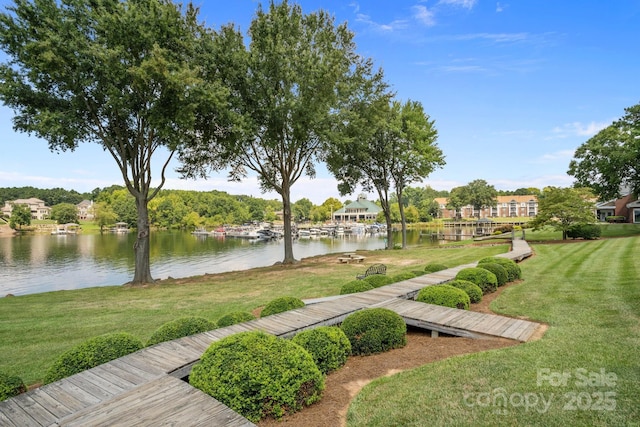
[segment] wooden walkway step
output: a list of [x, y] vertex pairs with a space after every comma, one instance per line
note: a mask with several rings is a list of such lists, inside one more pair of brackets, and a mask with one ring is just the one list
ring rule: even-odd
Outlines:
[[[337, 325], [353, 312], [369, 307], [386, 307], [400, 314], [409, 325], [454, 335], [474, 337], [497, 336], [523, 341], [530, 339], [537, 326], [534, 322], [425, 304], [409, 300], [422, 288], [443, 283], [453, 279], [459, 270], [477, 265], [473, 263], [418, 277], [360, 293], [320, 299], [302, 308], [156, 345], [4, 401], [0, 402], [0, 426], [14, 427], [43, 426], [131, 426], [139, 425], [220, 426], [254, 426], [249, 421], [221, 403], [183, 381], [202, 354], [213, 342], [238, 332], [259, 330], [282, 337], [290, 337], [303, 330], [325, 325]], [[498, 256], [521, 260], [533, 254], [525, 241], [513, 240], [512, 251]]]

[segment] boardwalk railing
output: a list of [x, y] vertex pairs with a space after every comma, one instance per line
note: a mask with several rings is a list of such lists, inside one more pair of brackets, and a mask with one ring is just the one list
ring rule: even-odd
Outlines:
[[[0, 403], [0, 426], [18, 427], [31, 426], [130, 426], [139, 425], [222, 426], [254, 426], [251, 422], [221, 403], [183, 381], [203, 353], [213, 342], [238, 332], [260, 330], [281, 337], [290, 337], [301, 331], [323, 325], [335, 325], [340, 323], [351, 313], [369, 307], [384, 307], [395, 311], [403, 317], [408, 324], [438, 332], [469, 337], [497, 336], [527, 342], [539, 325], [534, 322], [419, 303], [410, 300], [424, 287], [443, 283], [452, 280], [460, 269], [477, 265], [473, 263], [418, 277], [364, 292], [333, 298], [320, 299], [302, 308], [155, 345], [48, 385], [43, 386]], [[524, 240], [514, 240], [510, 252], [499, 256], [521, 261], [532, 254], [529, 246]]]

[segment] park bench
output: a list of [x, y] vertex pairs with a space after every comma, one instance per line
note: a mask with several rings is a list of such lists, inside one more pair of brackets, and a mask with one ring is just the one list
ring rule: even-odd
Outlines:
[[385, 275], [386, 273], [386, 265], [382, 264], [374, 264], [367, 269], [364, 274], [358, 275], [355, 277], [358, 279], [363, 279], [369, 276], [379, 274]]

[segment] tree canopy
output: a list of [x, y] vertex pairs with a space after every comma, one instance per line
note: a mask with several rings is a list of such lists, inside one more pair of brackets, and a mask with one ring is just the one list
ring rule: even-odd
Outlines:
[[[149, 232], [148, 203], [164, 184], [166, 168], [176, 149], [187, 142], [203, 137], [216, 129], [220, 114], [215, 103], [227, 94], [206, 64], [212, 45], [212, 33], [197, 22], [197, 10], [190, 3], [184, 9], [168, 0], [39, 0], [34, 2], [19, 0], [0, 15], [0, 47], [7, 53], [8, 61], [0, 65], [0, 99], [15, 111], [13, 123], [16, 130], [34, 134], [48, 141], [51, 150], [73, 150], [82, 142], [100, 143], [116, 162], [127, 189], [135, 199], [137, 211], [137, 240], [135, 246], [135, 271], [132, 283], [152, 282], [149, 263]], [[155, 190], [151, 190], [152, 175], [161, 180]], [[159, 171], [152, 173], [152, 159], [159, 162]]]
[[575, 151], [574, 158], [570, 163], [568, 173], [575, 177], [578, 185], [591, 188], [603, 201], [616, 198], [625, 190], [629, 191], [636, 195], [640, 193], [640, 104], [625, 109], [625, 115], [601, 131], [584, 143]]
[[291, 229], [291, 188], [302, 175], [315, 176], [315, 163], [320, 159], [325, 145], [330, 142], [330, 130], [337, 117], [336, 111], [340, 106], [341, 99], [349, 94], [348, 82], [357, 71], [361, 58], [356, 54], [353, 36], [345, 24], [335, 25], [332, 17], [323, 10], [305, 15], [299, 5], [292, 5], [286, 0], [278, 4], [271, 0], [268, 10], [258, 9], [248, 31], [250, 42], [246, 45], [241, 34], [232, 27], [224, 27], [219, 34], [219, 46], [211, 60], [224, 68], [224, 81], [234, 95], [229, 100], [229, 110], [239, 115], [238, 123], [226, 137], [229, 143], [215, 144], [218, 135], [213, 135], [212, 144], [196, 145], [181, 153], [186, 167], [181, 169], [186, 176], [206, 176], [209, 169], [228, 169], [230, 180], [241, 180], [251, 172], [257, 174], [262, 190], [275, 190], [282, 198], [284, 223], [284, 263], [294, 263]]
[[31, 224], [31, 212], [29, 206], [22, 204], [13, 204], [10, 219], [9, 224], [12, 229], [16, 229], [16, 225], [20, 230], [23, 226], [27, 225], [27, 226]]
[[471, 205], [477, 213], [478, 218], [480, 215], [480, 211], [484, 208], [496, 205], [498, 192], [493, 186], [488, 184], [486, 180], [479, 179], [472, 181], [461, 188], [460, 196], [464, 205]]
[[57, 221], [58, 224], [78, 223], [78, 212], [76, 207], [74, 204], [66, 203], [61, 203], [52, 207], [51, 210], [50, 218]]
[[535, 230], [539, 229], [545, 226], [551, 226], [557, 231], [562, 231], [564, 241], [567, 237], [567, 233], [572, 225], [587, 224], [595, 222], [594, 203], [594, 196], [589, 189], [581, 188], [570, 188], [546, 187], [542, 192], [538, 200], [538, 214], [529, 224]]

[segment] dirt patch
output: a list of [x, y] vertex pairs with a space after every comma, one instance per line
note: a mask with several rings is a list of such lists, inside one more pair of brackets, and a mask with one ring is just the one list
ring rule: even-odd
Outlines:
[[[292, 426], [317, 427], [342, 426], [345, 424], [347, 410], [351, 401], [362, 388], [374, 379], [417, 367], [453, 356], [472, 353], [516, 345], [516, 341], [498, 338], [474, 339], [455, 337], [444, 337], [432, 338], [427, 330], [410, 329], [407, 334], [407, 346], [376, 355], [350, 357], [343, 367], [327, 376], [325, 391], [321, 400], [297, 413], [284, 417], [279, 420], [267, 419], [259, 422], [257, 426], [266, 427], [287, 425]], [[482, 302], [471, 306], [471, 310], [487, 313], [492, 313], [489, 309], [489, 304], [502, 293], [504, 289], [518, 282], [498, 288], [497, 292], [484, 296]], [[543, 327], [537, 331], [538, 338], [545, 332]]]

